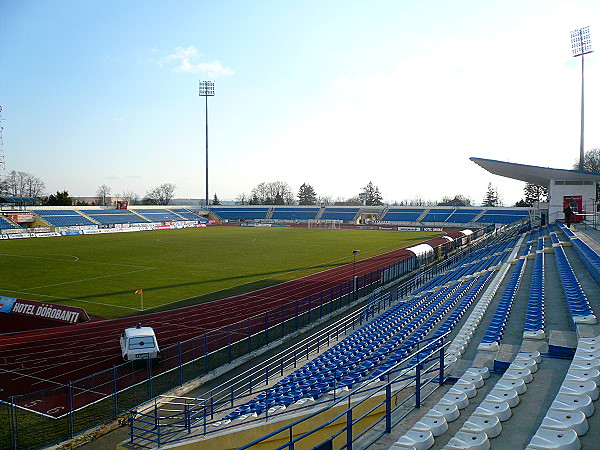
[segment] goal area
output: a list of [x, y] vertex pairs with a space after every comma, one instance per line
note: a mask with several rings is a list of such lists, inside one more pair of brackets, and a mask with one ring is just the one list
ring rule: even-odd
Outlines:
[[313, 219], [309, 219], [308, 224], [308, 228], [329, 229], [340, 229], [342, 221], [340, 220], [327, 220]]

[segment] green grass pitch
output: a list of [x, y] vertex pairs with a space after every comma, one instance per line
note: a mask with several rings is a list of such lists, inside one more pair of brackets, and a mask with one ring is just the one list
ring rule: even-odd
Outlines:
[[409, 232], [343, 229], [339, 230], [288, 228], [228, 227], [186, 228], [179, 230], [71, 236], [57, 238], [6, 240], [0, 242], [0, 295], [83, 307], [91, 315], [108, 318], [121, 317], [140, 313], [141, 297], [133, 293], [142, 287], [144, 294], [144, 309], [154, 311], [174, 308], [225, 297], [272, 285], [351, 262], [353, 249], [361, 249], [358, 260], [420, 242], [441, 234], [433, 232]]

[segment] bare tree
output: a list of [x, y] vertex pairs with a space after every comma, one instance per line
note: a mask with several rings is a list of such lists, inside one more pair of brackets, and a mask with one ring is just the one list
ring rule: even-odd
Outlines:
[[317, 199], [317, 204], [320, 205], [327, 206], [332, 204], [333, 202], [333, 201], [331, 196], [319, 196]]
[[100, 205], [107, 205], [107, 199], [110, 197], [111, 193], [111, 188], [104, 184], [97, 188], [96, 196]]
[[294, 204], [294, 195], [289, 185], [285, 182], [279, 181], [273, 182], [262, 182], [253, 188], [251, 194], [251, 201], [253, 204], [282, 205], [290, 205]]
[[450, 203], [452, 202], [459, 206], [461, 206], [458, 204], [462, 202], [463, 206], [470, 206], [472, 205], [472, 201], [471, 197], [465, 195], [459, 194], [458, 194], [453, 197], [447, 196], [442, 197], [442, 199], [441, 203]]
[[147, 192], [144, 201], [146, 203], [160, 205], [168, 205], [173, 198], [176, 187], [173, 183], [165, 183], [161, 185], [151, 189]]
[[346, 199], [342, 197], [338, 197], [333, 203], [334, 206], [359, 206], [363, 205], [363, 201], [357, 196]]
[[245, 205], [249, 204], [249, 202], [250, 198], [244, 193], [240, 193], [236, 198], [236, 201], [235, 201], [237, 205]]
[[123, 192], [123, 199], [127, 201], [131, 204], [134, 205], [138, 203], [139, 201], [139, 195], [135, 192], [132, 190], [128, 190]]
[[4, 192], [4, 194], [12, 196], [29, 197], [39, 197], [43, 192], [45, 188], [45, 184], [42, 180], [27, 172], [16, 171], [12, 170], [6, 177], [1, 187]]

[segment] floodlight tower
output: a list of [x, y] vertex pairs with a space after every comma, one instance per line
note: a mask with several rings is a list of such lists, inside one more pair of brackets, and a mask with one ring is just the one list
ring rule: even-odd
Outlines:
[[2, 109], [1, 105], [0, 107], [0, 181], [1, 181], [5, 174], [5, 166], [4, 151], [3, 146], [2, 129], [3, 131], [2, 123], [3, 119], [1, 115]]
[[208, 210], [209, 204], [208, 163], [208, 97], [211, 97], [215, 95], [214, 86], [214, 81], [199, 81], [199, 96], [205, 97], [205, 116], [206, 120], [205, 125], [206, 147], [206, 170], [205, 179], [206, 183], [205, 196], [205, 206]]
[[581, 117], [580, 140], [580, 153], [579, 170], [584, 170], [584, 55], [592, 52], [591, 45], [589, 26], [572, 31], [571, 32], [571, 44], [573, 55], [573, 57], [581, 56]]

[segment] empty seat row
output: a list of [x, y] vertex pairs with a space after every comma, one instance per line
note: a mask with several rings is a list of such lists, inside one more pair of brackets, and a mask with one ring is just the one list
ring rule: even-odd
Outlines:
[[[455, 309], [448, 316], [433, 334], [431, 339], [435, 339], [452, 330], [460, 320], [492, 276], [492, 272], [488, 272], [476, 280], [474, 278], [469, 286], [467, 293]], [[425, 358], [429, 357], [435, 353], [441, 344], [441, 343], [436, 346], [431, 346], [424, 352], [417, 357], [411, 359], [408, 363], [408, 367], [413, 367]], [[455, 347], [454, 342], [447, 349], [449, 356], [455, 354], [451, 351]], [[461, 355], [465, 347], [463, 344], [460, 353]]]
[[535, 257], [527, 308], [523, 338], [545, 339], [544, 327], [545, 329], [545, 310], [544, 312], [545, 302], [544, 273], [544, 252], [538, 251]]
[[21, 228], [17, 226], [10, 222], [0, 215], [0, 229], [14, 229]]
[[562, 231], [572, 243], [573, 248], [584, 265], [592, 277], [600, 284], [600, 255], [591, 248], [568, 228], [559, 222], [559, 227]]
[[136, 208], [131, 210], [144, 217], [152, 222], [178, 222], [182, 220], [182, 217], [167, 209], [146, 209]]
[[503, 336], [504, 332], [512, 307], [524, 271], [526, 258], [520, 258], [516, 264], [513, 272], [503, 292], [500, 300], [480, 344], [480, 349], [489, 349], [496, 348]]
[[574, 324], [582, 323], [589, 324], [593, 324], [597, 323], [596, 317], [578, 280], [567, 258], [563, 248], [560, 245], [555, 247], [555, 260], [560, 280], [570, 314]]
[[[434, 293], [413, 299], [410, 305], [398, 305], [376, 320], [353, 333], [341, 342], [301, 368], [293, 372], [248, 403], [241, 406], [226, 416], [225, 420], [244, 418], [249, 414], [258, 415], [276, 406], [285, 407], [305, 398], [316, 399], [333, 390], [348, 389], [366, 378], [385, 358], [394, 362], [406, 356], [410, 351], [422, 338], [423, 333], [430, 331], [435, 322], [426, 322], [444, 301], [461, 287], [456, 285]], [[415, 330], [421, 330], [416, 337]]]

